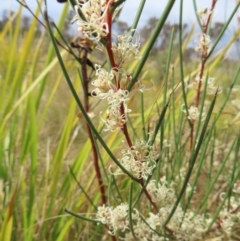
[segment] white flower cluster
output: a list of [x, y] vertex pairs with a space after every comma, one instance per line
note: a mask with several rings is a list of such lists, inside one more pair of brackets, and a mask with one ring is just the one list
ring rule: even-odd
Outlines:
[[[192, 121], [190, 122], [193, 122], [197, 120], [199, 118], [200, 114], [198, 107], [194, 106], [190, 106], [189, 110], [188, 108], [188, 119]], [[201, 119], [202, 122], [205, 119], [206, 115], [205, 107], [202, 112]], [[185, 110], [185, 106], [184, 103], [181, 107], [183, 112], [186, 113], [187, 113], [186, 108]]]
[[[100, 222], [107, 225], [109, 229], [109, 233], [114, 236], [117, 230], [121, 230], [123, 232], [128, 229], [129, 229], [129, 224], [128, 209], [129, 209], [127, 204], [125, 204], [123, 203], [118, 206], [114, 208], [112, 207], [108, 207], [104, 205], [99, 207], [98, 208], [96, 216], [96, 219]], [[138, 213], [136, 211], [133, 215], [133, 219], [137, 217], [138, 215]]]
[[114, 58], [115, 62], [118, 66], [122, 66], [124, 63], [129, 62], [135, 59], [140, 59], [139, 46], [140, 48], [140, 40], [138, 37], [135, 42], [136, 43], [132, 43], [133, 38], [131, 34], [132, 31], [128, 32], [126, 32], [125, 30], [124, 35], [118, 35], [117, 38], [117, 43], [113, 43], [112, 46], [112, 50], [114, 54]]
[[200, 19], [202, 25], [204, 28], [206, 24], [209, 17], [209, 16], [211, 17], [213, 12], [208, 8], [201, 8], [203, 9], [199, 9], [197, 12], [198, 15]]
[[[176, 200], [176, 195], [174, 189], [174, 183], [168, 184], [164, 176], [157, 184], [157, 180], [153, 180], [148, 184], [147, 189], [152, 198], [153, 202], [160, 206], [159, 210], [157, 214], [149, 213], [149, 217], [146, 220], [149, 226], [153, 229], [159, 232], [163, 231], [163, 227], [171, 211]], [[193, 213], [184, 212], [181, 207], [178, 207], [175, 212], [173, 216], [167, 226], [173, 233], [177, 240], [200, 240], [203, 236], [203, 235], [206, 230], [206, 225], [203, 217], [199, 215], [194, 216]], [[155, 232], [148, 227], [148, 233], [151, 232], [151, 235], [155, 236]], [[158, 240], [162, 240], [162, 237], [158, 236]], [[155, 240], [152, 236], [149, 240]], [[139, 235], [145, 235], [143, 233]]]
[[233, 192], [239, 195], [240, 195], [240, 180], [238, 180], [234, 185]]
[[[156, 152], [153, 149], [147, 142], [139, 140], [137, 140], [134, 145], [130, 148], [129, 148], [122, 150], [122, 156], [119, 160], [119, 161], [124, 167], [126, 169], [133, 174], [136, 178], [141, 179], [147, 179], [148, 176], [152, 174], [153, 169], [157, 166], [155, 160], [157, 156]], [[114, 174], [119, 175], [117, 174], [122, 174], [122, 173], [121, 169], [118, 169]]]
[[148, 191], [152, 199], [152, 201], [157, 203], [161, 205], [161, 206], [165, 206], [170, 203], [174, 203], [176, 196], [175, 197], [175, 192], [173, 188], [173, 184], [170, 185], [170, 188], [169, 186], [165, 178], [166, 177], [162, 177], [159, 183], [156, 182], [156, 180], [151, 180], [148, 185], [147, 188]]
[[190, 88], [194, 88], [197, 92], [196, 97], [196, 102], [195, 106], [191, 106], [187, 111], [185, 106], [184, 103], [181, 107], [184, 113], [188, 113], [188, 118], [193, 124], [196, 120], [200, 119], [202, 121], [205, 119], [206, 115], [205, 106], [203, 109], [202, 113], [200, 113], [199, 108], [199, 104], [201, 93], [206, 85], [206, 90], [207, 94], [215, 94], [217, 90], [220, 94], [221, 90], [219, 92], [218, 87], [214, 87], [215, 79], [215, 78], [207, 76], [203, 76], [204, 72], [204, 59], [206, 59], [210, 51], [211, 40], [210, 36], [206, 34], [209, 21], [212, 15], [212, 10], [205, 8], [206, 9], [201, 9], [197, 12], [199, 16], [202, 26], [203, 26], [198, 43], [198, 46], [194, 49], [197, 51], [201, 53], [201, 65], [200, 69], [201, 69], [200, 73], [198, 73], [193, 82], [186, 87]]
[[[92, 85], [96, 87], [94, 90], [94, 93], [97, 95], [102, 93], [103, 96], [105, 92], [106, 94], [110, 89], [114, 88], [114, 85], [112, 83], [113, 79], [114, 81], [114, 76], [113, 71], [109, 71], [111, 72], [109, 73], [105, 70], [101, 68], [101, 66], [96, 64], [95, 67], [96, 74], [97, 78], [96, 80], [92, 81]], [[99, 97], [101, 97], [100, 95]]]
[[[147, 189], [152, 198], [153, 202], [160, 206], [160, 207], [157, 213], [149, 213], [147, 218], [145, 218], [134, 208], [132, 216], [133, 226], [133, 230], [135, 237], [139, 240], [147, 241], [150, 240], [157, 241], [170, 240], [163, 236], [165, 223], [171, 211], [176, 200], [175, 192], [172, 184], [169, 185], [164, 177], [158, 182], [154, 179], [148, 184]], [[179, 241], [190, 241], [201, 240], [211, 220], [206, 220], [203, 216], [188, 212], [184, 212], [181, 207], [178, 207], [167, 226], [168, 230], [171, 230], [171, 234]], [[103, 206], [98, 208], [97, 217], [98, 221], [108, 226], [110, 234], [113, 235], [119, 230], [125, 233], [121, 240], [128, 241], [135, 240], [129, 226], [129, 210], [127, 204], [121, 204], [115, 208]]]
[[210, 47], [211, 41], [211, 40], [210, 36], [204, 33], [202, 34], [201, 34], [198, 44], [198, 46], [194, 49], [197, 51], [202, 53], [202, 56], [206, 57], [208, 55]]
[[[131, 110], [127, 108], [127, 103], [126, 103], [129, 99], [128, 94], [129, 96], [129, 91], [119, 88], [112, 83], [119, 76], [118, 72], [114, 69], [111, 70], [110, 73], [103, 69], [98, 65], [96, 65], [96, 72], [97, 80], [92, 81], [92, 85], [96, 87], [92, 92], [92, 96], [107, 100], [109, 107], [107, 111], [107, 115], [106, 119], [102, 119], [106, 127], [103, 131], [115, 131], [121, 129], [126, 122], [126, 113], [129, 113]], [[124, 114], [121, 110], [121, 104], [123, 106]]]
[[[239, 184], [239, 183], [235, 185], [234, 186], [233, 192], [237, 195], [234, 197], [232, 196], [225, 204], [223, 208], [220, 212], [219, 217], [219, 224], [221, 228], [227, 235], [230, 239], [232, 233], [234, 229], [235, 228], [240, 226], [240, 205], [239, 188], [240, 187], [236, 188]], [[225, 197], [226, 193], [221, 193], [219, 198], [223, 200]]]
[[[206, 57], [208, 55], [211, 42], [210, 36], [205, 33], [202, 33], [199, 40], [198, 46], [196, 47], [196, 51], [197, 51], [201, 52], [203, 57]], [[205, 9], [201, 9], [197, 12], [199, 16], [201, 23], [204, 28], [206, 27], [208, 19], [212, 16], [212, 11], [210, 9], [206, 8]], [[203, 30], [206, 31], [205, 29]]]
[[[214, 86], [215, 82], [215, 78], [211, 77], [208, 77], [204, 76], [201, 78], [200, 79], [200, 74], [198, 73], [194, 80], [191, 84], [188, 85], [188, 88], [195, 88], [193, 89], [197, 90], [200, 82], [201, 82], [201, 90], [199, 91], [203, 91], [204, 85], [207, 81], [207, 94], [210, 94], [211, 95], [216, 93], [217, 89], [217, 88], [218, 87]], [[218, 93], [222, 92], [220, 91], [222, 90], [218, 90]]]
[[[73, 22], [77, 20], [77, 24], [80, 26], [79, 29], [85, 35], [91, 40], [100, 41], [102, 37], [106, 37], [109, 32], [108, 24], [106, 22], [106, 13], [108, 6], [107, 6], [99, 0], [90, 0], [83, 3], [78, 3], [80, 4], [75, 6], [76, 15], [73, 20]], [[85, 20], [83, 20], [83, 19], [79, 12], [82, 12], [84, 16]]]

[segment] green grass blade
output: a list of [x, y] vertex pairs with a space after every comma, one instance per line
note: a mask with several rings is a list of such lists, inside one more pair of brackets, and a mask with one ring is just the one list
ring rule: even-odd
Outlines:
[[145, 63], [146, 62], [150, 52], [161, 30], [172, 8], [175, 2], [175, 0], [169, 0], [167, 5], [164, 10], [164, 11], [155, 28], [153, 31], [152, 35], [149, 39], [144, 53], [140, 61], [139, 62], [137, 67], [135, 71], [134, 72], [132, 79], [128, 87], [129, 92], [131, 90], [141, 71]]

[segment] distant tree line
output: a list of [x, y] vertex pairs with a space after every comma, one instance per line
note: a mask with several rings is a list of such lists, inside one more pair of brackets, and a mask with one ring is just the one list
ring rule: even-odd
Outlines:
[[[163, 51], [167, 49], [169, 45], [169, 41], [173, 27], [175, 29], [175, 33], [174, 46], [177, 47], [178, 43], [177, 37], [179, 32], [179, 25], [175, 24], [169, 22], [164, 25], [162, 30], [153, 48], [154, 52]], [[150, 17], [144, 26], [137, 31], [140, 36], [141, 42], [143, 45], [148, 39], [157, 23], [158, 19], [155, 17]], [[70, 40], [76, 32], [72, 27], [71, 20], [75, 14], [75, 12], [71, 10], [68, 14], [67, 18], [65, 19], [65, 23], [63, 32], [63, 36], [68, 40]], [[114, 32], [118, 34], [118, 33], [122, 33], [126, 30], [131, 29], [127, 22], [123, 21], [118, 21], [113, 25], [114, 28]], [[213, 39], [217, 37], [223, 27], [223, 23], [219, 22], [214, 22], [210, 30], [210, 35]], [[15, 12], [10, 12], [4, 10], [0, 19], [0, 31], [2, 30], [9, 19]], [[26, 15], [22, 17], [21, 29], [22, 33], [26, 32], [29, 28], [31, 23], [32, 18]], [[195, 54], [194, 48], [190, 46], [185, 52], [186, 58], [189, 59], [194, 58]], [[182, 27], [183, 34], [183, 38], [187, 38], [186, 37], [189, 31], [190, 27], [186, 22]], [[38, 24], [36, 30], [36, 34], [40, 34], [41, 30], [41, 26], [42, 25]], [[16, 23], [16, 17], [13, 21], [13, 27]]]

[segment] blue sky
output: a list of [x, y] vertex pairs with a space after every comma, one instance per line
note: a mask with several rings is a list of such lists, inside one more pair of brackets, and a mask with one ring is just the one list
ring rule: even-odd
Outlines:
[[[140, 25], [144, 25], [144, 24], [151, 16], [159, 17], [161, 14], [168, 1], [169, 0], [147, 0], [145, 6], [141, 19]], [[218, 0], [217, 3], [214, 15], [214, 20], [224, 22], [233, 10], [235, 6], [236, 0]], [[131, 24], [134, 18], [137, 8], [139, 0], [126, 0], [124, 8], [119, 20], [126, 21]], [[184, 10], [183, 14], [184, 22], [189, 23], [190, 25], [196, 21], [195, 15], [193, 9], [193, 5], [192, 0], [184, 0]], [[56, 0], [48, 0], [49, 15], [56, 20], [60, 14], [63, 4], [58, 4]], [[16, 10], [20, 4], [15, 0], [0, 0], [1, 4], [0, 5], [0, 13], [4, 9], [9, 9]], [[178, 18], [179, 0], [176, 0], [175, 6], [173, 8], [170, 17], [171, 22], [178, 22]], [[210, 7], [212, 0], [195, 0], [200, 8], [205, 7]], [[25, 0], [31, 9], [35, 9], [37, 5], [36, 0]], [[237, 18], [236, 16], [231, 25], [232, 29], [237, 27]]]

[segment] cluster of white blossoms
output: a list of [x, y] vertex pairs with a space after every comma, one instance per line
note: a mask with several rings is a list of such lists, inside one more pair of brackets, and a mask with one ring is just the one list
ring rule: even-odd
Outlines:
[[[127, 106], [127, 102], [129, 99], [128, 95], [130, 95], [128, 91], [120, 88], [118, 89], [116, 85], [112, 82], [118, 78], [119, 74], [117, 70], [113, 69], [109, 72], [103, 69], [98, 65], [96, 65], [96, 73], [97, 79], [91, 82], [95, 88], [92, 92], [92, 96], [107, 100], [108, 104], [107, 116], [106, 119], [101, 118], [105, 124], [105, 128], [104, 131], [113, 131], [120, 130], [126, 122], [126, 113], [132, 112]], [[121, 110], [121, 104], [123, 106], [124, 114]]]
[[165, 177], [162, 177], [159, 182], [158, 184], [156, 181], [157, 180], [151, 180], [148, 185], [147, 188], [148, 191], [151, 197], [153, 202], [156, 202], [162, 206], [165, 206], [169, 204], [169, 203], [173, 203], [175, 200], [175, 196], [174, 185], [172, 182], [169, 186]]
[[[200, 240], [202, 237], [206, 229], [206, 220], [200, 215], [195, 215], [189, 211], [185, 213], [179, 205], [170, 221], [167, 225], [168, 229], [172, 231], [177, 240]], [[168, 184], [166, 177], [162, 177], [158, 183], [154, 179], [148, 184], [147, 189], [152, 198], [153, 202], [157, 203], [160, 206], [159, 213], [155, 216], [156, 222], [162, 228], [171, 211], [173, 207], [177, 197], [174, 189], [175, 183]]]
[[207, 8], [201, 8], [203, 9], [199, 9], [197, 12], [198, 15], [200, 20], [203, 27], [205, 27], [208, 19], [210, 15], [211, 17], [213, 12], [209, 9]]
[[200, 77], [200, 73], [198, 73], [195, 78], [193, 82], [187, 86], [189, 87], [187, 88], [195, 88], [193, 89], [198, 90], [199, 84], [201, 81], [201, 87], [200, 91], [203, 91], [204, 87], [204, 85], [207, 81], [207, 85], [206, 90], [208, 95], [209, 94], [211, 95], [216, 93], [217, 89], [219, 94], [222, 91], [218, 89], [214, 84], [215, 84], [215, 79], [214, 77], [210, 77], [204, 76], [201, 78]]
[[[198, 42], [198, 46], [196, 47], [196, 51], [197, 51], [201, 52], [203, 57], [206, 57], [208, 55], [210, 47], [211, 41], [211, 37], [204, 32], [203, 32], [200, 37]], [[206, 9], [201, 9], [197, 12], [202, 26], [204, 31], [207, 24], [208, 19], [212, 16], [212, 10], [205, 8]]]
[[[122, 129], [124, 124], [126, 123], [126, 114], [132, 111], [127, 107], [127, 102], [129, 99], [129, 91], [126, 89], [131, 80], [131, 75], [122, 69], [115, 69], [117, 68], [111, 69], [109, 73], [98, 65], [96, 65], [96, 73], [97, 79], [93, 80], [92, 85], [96, 88], [92, 90], [92, 96], [97, 97], [101, 99], [106, 99], [108, 103], [107, 115], [105, 119], [102, 118], [102, 120], [105, 124], [105, 128], [104, 131], [110, 131], [114, 132], [114, 131]], [[142, 90], [142, 86], [137, 83], [135, 84], [138, 85], [139, 90]], [[116, 86], [113, 82], [119, 83], [119, 86]], [[120, 109], [122, 105], [123, 109]]]
[[[234, 229], [239, 228], [240, 224], [240, 211], [239, 213], [240, 207], [240, 198], [239, 193], [240, 195], [238, 184], [239, 186], [239, 182], [234, 185], [233, 193], [234, 191], [235, 196], [231, 196], [227, 202], [226, 200], [224, 206], [220, 212], [219, 216], [219, 220], [218, 224], [222, 230], [226, 233], [226, 235], [230, 238]], [[226, 193], [221, 193], [220, 195], [220, 199], [223, 200], [225, 197]]]
[[[219, 91], [218, 88], [214, 86], [215, 82], [215, 78], [206, 76], [203, 76], [204, 66], [202, 61], [201, 73], [198, 73], [195, 78], [194, 81], [187, 86], [189, 88], [194, 88], [198, 93], [196, 98], [198, 99], [198, 100], [195, 106], [190, 106], [187, 111], [185, 106], [184, 103], [181, 107], [181, 108], [184, 113], [188, 113], [188, 118], [192, 123], [200, 118], [200, 122], [204, 120], [206, 116], [205, 107], [203, 109], [202, 113], [200, 114], [198, 103], [200, 94], [203, 90], [206, 82], [207, 82], [207, 94], [215, 94], [217, 90], [219, 94], [222, 91]], [[212, 10], [205, 8], [206, 9], [201, 9], [197, 12], [199, 16], [203, 28], [203, 32], [200, 35], [197, 47], [195, 49], [196, 51], [201, 53], [202, 59], [202, 60], [207, 57], [210, 51], [211, 40], [210, 36], [205, 33], [209, 18], [210, 17], [212, 16]]]
[[[197, 121], [200, 115], [199, 108], [195, 106], [190, 106], [190, 108], [188, 110], [188, 119], [192, 122], [196, 121], [196, 119]], [[201, 119], [202, 122], [205, 119], [206, 115], [205, 107], [202, 112]], [[186, 113], [187, 113], [187, 111], [184, 104], [181, 107], [183, 112]]]
[[[99, 65], [95, 65], [96, 73], [96, 79], [92, 81], [92, 85], [96, 88], [92, 90], [92, 96], [97, 97], [101, 99], [106, 99], [108, 103], [108, 107], [105, 119], [101, 117], [102, 121], [106, 124], [105, 125], [104, 131], [110, 131], [114, 132], [114, 131], [122, 129], [124, 124], [126, 123], [126, 114], [132, 111], [127, 107], [127, 102], [129, 99], [129, 92], [127, 88], [131, 80], [131, 75], [126, 71], [122, 68], [113, 68], [109, 72], [104, 69]], [[142, 91], [143, 86], [137, 82], [134, 87]], [[127, 56], [126, 54], [121, 56], [122, 64], [127, 57]], [[121, 110], [121, 106], [123, 106], [123, 110]], [[131, 46], [130, 42], [128, 46]]]
[[[129, 208], [127, 204], [122, 203], [114, 208], [105, 206], [105, 205], [98, 207], [96, 217], [97, 220], [102, 223], [108, 226], [109, 232], [111, 235], [115, 235], [115, 234], [117, 230], [121, 230], [123, 232], [128, 229], [129, 229], [129, 223], [128, 210]], [[133, 218], [136, 218], [138, 215], [137, 211], [133, 214]]]
[[102, 37], [106, 37], [109, 32], [109, 29], [106, 18], [107, 18], [106, 14], [110, 5], [117, 2], [119, 0], [109, 0], [107, 4], [105, 0], [83, 0], [77, 5], [75, 5], [75, 8], [76, 14], [73, 19], [72, 22], [76, 21], [79, 26], [79, 30], [91, 40], [96, 41], [100, 41]]
[[[108, 24], [106, 22], [106, 13], [107, 7], [105, 4], [105, 0], [102, 4], [100, 0], [92, 0], [88, 1], [85, 1], [85, 3], [78, 3], [80, 4], [75, 6], [76, 15], [72, 21], [76, 21], [79, 26], [79, 30], [90, 39], [93, 40], [100, 41], [102, 37], [106, 37], [109, 32]], [[84, 16], [84, 17], [80, 14], [81, 12]]]
[[[153, 170], [156, 166], [156, 162], [155, 161], [157, 157], [157, 153], [152, 149], [154, 148], [147, 143], [147, 142], [141, 140], [137, 140], [131, 148], [124, 149], [121, 151], [122, 155], [122, 156], [119, 160], [123, 167], [135, 176], [136, 178], [141, 179], [147, 179], [149, 175], [151, 175]], [[117, 170], [114, 174], [116, 175], [123, 174], [122, 170], [121, 169], [117, 169]]]
[[202, 56], [206, 57], [208, 55], [210, 48], [211, 40], [210, 36], [204, 33], [202, 33], [200, 37], [198, 42], [198, 46], [194, 49], [197, 51], [202, 53]]
[[126, 32], [125, 30], [124, 35], [118, 35], [117, 38], [117, 43], [113, 43], [112, 45], [112, 49], [114, 56], [115, 63], [119, 66], [122, 66], [124, 63], [129, 62], [133, 60], [136, 60], [141, 58], [139, 50], [140, 46], [140, 37], [136, 38], [135, 43], [131, 42], [133, 41], [132, 32], [134, 32], [133, 30], [129, 32]]
[[[156, 241], [171, 240], [163, 236], [165, 228], [164, 227], [166, 221], [173, 207], [176, 200], [176, 195], [173, 186], [175, 184], [168, 184], [164, 176], [159, 182], [153, 180], [148, 184], [147, 189], [152, 198], [152, 201], [156, 203], [159, 207], [158, 213], [149, 212], [146, 218], [136, 209], [133, 210], [132, 218], [133, 226], [132, 224], [133, 231], [130, 230], [129, 221], [129, 209], [126, 204], [122, 204], [116, 207], [117, 208], [103, 206], [99, 207], [95, 218], [100, 222], [107, 225], [109, 229], [109, 234], [114, 235], [119, 230], [123, 233], [120, 239], [126, 241], [130, 241], [135, 240], [133, 233], [138, 240], [151, 240]], [[167, 225], [167, 229], [171, 235], [180, 241], [188, 241], [201, 240], [211, 220], [206, 219], [200, 215], [194, 215], [194, 213], [188, 212], [184, 212], [181, 207], [178, 207], [169, 223]]]

